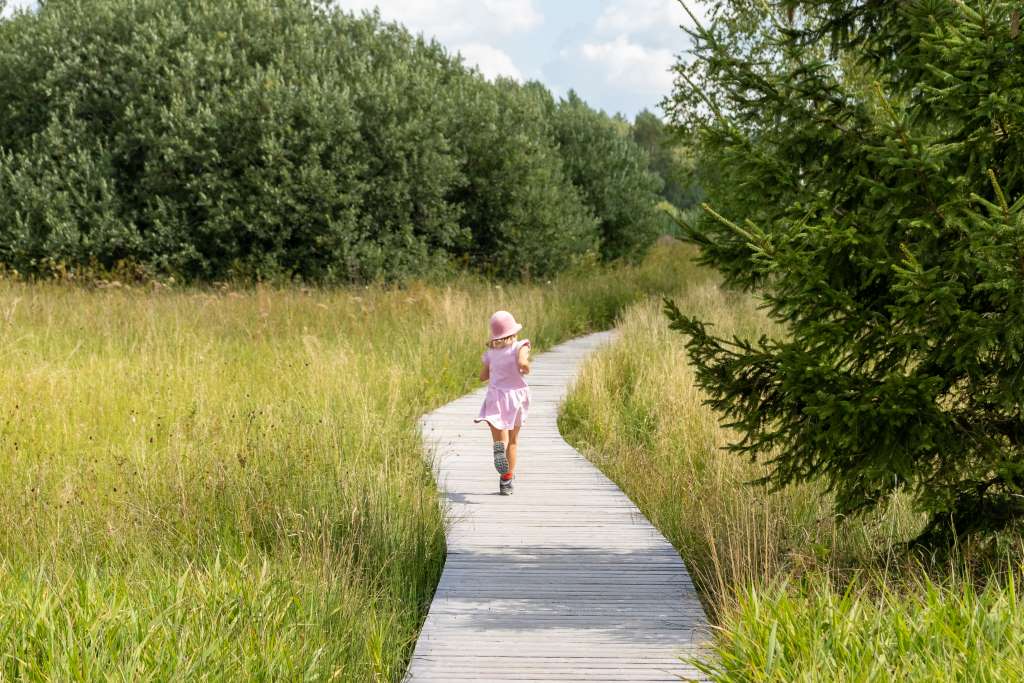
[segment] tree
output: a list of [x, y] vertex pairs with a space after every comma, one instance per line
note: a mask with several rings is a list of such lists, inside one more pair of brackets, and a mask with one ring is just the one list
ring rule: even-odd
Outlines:
[[[70, 271], [112, 269], [126, 262], [132, 269], [191, 280], [289, 278], [320, 282], [395, 280], [449, 269], [458, 262], [503, 278], [552, 275], [599, 248], [598, 223], [584, 188], [575, 186], [569, 172], [579, 165], [560, 151], [556, 137], [554, 98], [540, 83], [490, 82], [442, 48], [372, 14], [354, 16], [319, 0], [48, 0], [36, 11], [0, 21], [0, 264], [34, 276]], [[629, 219], [640, 234], [646, 234], [645, 211]]]
[[600, 254], [606, 260], [637, 257], [642, 254], [660, 234], [660, 218], [656, 209], [661, 180], [648, 170], [648, 156], [630, 137], [629, 122], [614, 119], [590, 107], [571, 91], [553, 111], [554, 135], [567, 173], [587, 205], [597, 218], [600, 237]]
[[227, 0], [223, 2], [82, 0], [48, 0], [39, 12], [0, 23], [0, 150], [0, 250], [6, 263], [24, 272], [46, 273], [51, 264], [111, 266], [123, 259], [188, 278], [297, 276], [317, 280], [362, 280], [419, 273], [444, 256], [444, 250], [463, 237], [457, 209], [447, 198], [461, 176], [443, 133], [449, 113], [437, 92], [447, 72], [460, 68], [438, 45], [427, 43], [372, 15], [360, 17], [322, 11], [310, 0]]
[[632, 125], [632, 136], [635, 143], [648, 154], [650, 160], [649, 169], [663, 180], [663, 186], [660, 194], [667, 201], [680, 209], [688, 209], [700, 200], [700, 192], [697, 182], [696, 160], [692, 158], [691, 151], [684, 145], [674, 139], [673, 132], [659, 117], [645, 109], [637, 114]]
[[465, 209], [462, 220], [474, 237], [464, 254], [475, 267], [493, 275], [509, 278], [548, 276], [566, 267], [584, 254], [596, 250], [598, 237], [595, 218], [572, 183], [556, 147], [550, 113], [554, 106], [550, 93], [538, 84], [521, 85], [512, 80], [499, 77], [493, 85], [475, 76], [464, 80], [458, 89], [461, 116], [453, 120], [451, 137], [464, 160], [463, 172], [467, 181], [455, 198]]
[[679, 63], [671, 110], [674, 125], [697, 140], [699, 157], [721, 170], [707, 186], [706, 217], [687, 231], [687, 238], [701, 245], [703, 261], [721, 270], [728, 285], [760, 289], [769, 315], [787, 329], [781, 339], [722, 339], [709, 326], [667, 304], [672, 327], [688, 335], [688, 348], [711, 405], [726, 415], [741, 437], [731, 448], [770, 463], [765, 482], [774, 486], [821, 478], [832, 492], [841, 514], [870, 509], [905, 489], [930, 520], [918, 540], [936, 543], [954, 533], [993, 532], [1024, 518], [1024, 88], [1024, 62], [1019, 3], [939, 0], [905, 3], [788, 0], [767, 5], [751, 2], [717, 2], [710, 25], [695, 31], [694, 61]]

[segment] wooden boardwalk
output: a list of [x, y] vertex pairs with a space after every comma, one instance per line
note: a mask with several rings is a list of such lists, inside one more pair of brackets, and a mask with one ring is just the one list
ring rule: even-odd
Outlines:
[[533, 397], [528, 422], [521, 435], [514, 496], [497, 496], [498, 479], [493, 466], [488, 428], [473, 423], [483, 397], [483, 389], [456, 400], [423, 418], [424, 439], [435, 448], [435, 476], [450, 505], [452, 523], [447, 536], [448, 559], [416, 647], [406, 681], [678, 681], [681, 676], [699, 678], [679, 657], [698, 653], [707, 635], [705, 614], [686, 570], [676, 551], [617, 487], [560, 437], [556, 423], [558, 406], [587, 354], [610, 337], [607, 332], [575, 339], [535, 358], [529, 378]]

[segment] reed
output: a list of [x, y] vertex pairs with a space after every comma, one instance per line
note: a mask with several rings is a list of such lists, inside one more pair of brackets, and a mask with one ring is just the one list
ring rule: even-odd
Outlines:
[[677, 245], [662, 245], [641, 265], [582, 269], [546, 283], [495, 285], [469, 277], [441, 284], [311, 290], [265, 287], [238, 289], [89, 288], [49, 283], [0, 282], [0, 383], [0, 460], [5, 486], [0, 512], [0, 678], [51, 680], [331, 679], [359, 681], [400, 679], [443, 563], [445, 522], [415, 424], [419, 415], [472, 389], [488, 316], [499, 307], [514, 311], [539, 349], [588, 330], [608, 327], [631, 302], [677, 289], [690, 270]]

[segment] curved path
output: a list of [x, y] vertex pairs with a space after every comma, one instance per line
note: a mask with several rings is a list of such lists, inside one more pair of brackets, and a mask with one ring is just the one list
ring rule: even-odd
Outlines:
[[406, 676], [408, 681], [674, 681], [698, 674], [680, 661], [680, 656], [697, 653], [706, 634], [706, 617], [689, 576], [676, 551], [612, 482], [562, 439], [556, 424], [558, 407], [586, 355], [611, 337], [607, 332], [576, 338], [534, 358], [531, 375], [532, 403], [527, 426], [522, 431], [515, 495], [499, 497], [487, 426], [473, 424], [485, 390], [469, 394], [422, 418], [425, 441], [435, 447], [434, 474], [450, 505], [452, 522], [447, 537], [448, 558]]

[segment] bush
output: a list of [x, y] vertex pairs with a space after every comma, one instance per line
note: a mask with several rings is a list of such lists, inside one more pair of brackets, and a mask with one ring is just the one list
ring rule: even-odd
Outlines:
[[463, 254], [478, 268], [495, 275], [543, 277], [563, 269], [597, 246], [596, 222], [565, 170], [552, 136], [550, 113], [553, 103], [550, 95], [539, 83], [522, 87], [507, 79], [498, 79], [494, 85], [471, 80], [462, 84], [461, 116], [453, 122], [452, 137], [464, 158], [467, 183], [456, 196], [464, 211], [464, 225], [474, 238]]
[[451, 244], [459, 234], [456, 208], [445, 197], [458, 178], [457, 161], [448, 154], [442, 128], [444, 102], [433, 97], [440, 72], [458, 67], [442, 51], [372, 17], [326, 16], [304, 1], [232, 0], [225, 2], [67, 2], [48, 2], [37, 15], [24, 15], [4, 24], [0, 89], [13, 102], [0, 113], [0, 144], [6, 148], [0, 191], [11, 199], [0, 216], [0, 239], [7, 262], [18, 270], [41, 271], [54, 259], [80, 264], [131, 259], [192, 278], [292, 275], [321, 279], [363, 279], [421, 271], [433, 249]]
[[684, 210], [697, 205], [701, 198], [699, 179], [704, 170], [691, 155], [692, 150], [675, 138], [674, 131], [657, 116], [644, 109], [636, 115], [632, 127], [632, 138], [637, 145], [647, 153], [650, 159], [649, 167], [664, 183], [659, 195], [667, 202], [679, 209]]
[[[552, 96], [541, 84], [491, 83], [445, 50], [371, 14], [355, 17], [310, 0], [90, 0], [49, 0], [37, 11], [0, 21], [0, 196], [0, 258], [5, 266], [36, 275], [133, 263], [154, 274], [170, 274], [193, 280], [290, 278], [331, 282], [405, 278], [445, 269], [456, 259], [507, 277], [551, 275], [595, 250], [598, 240], [592, 180], [578, 176], [579, 162], [559, 155]], [[635, 206], [647, 203], [646, 189], [628, 181], [617, 193]], [[644, 215], [631, 224], [647, 235]], [[620, 153], [637, 155], [635, 146]]]

